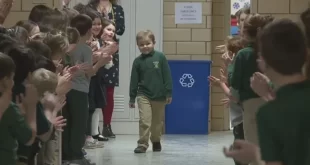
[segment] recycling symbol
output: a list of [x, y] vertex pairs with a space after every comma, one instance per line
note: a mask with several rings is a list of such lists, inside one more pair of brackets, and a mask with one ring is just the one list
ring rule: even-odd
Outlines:
[[182, 86], [182, 87], [186, 87], [189, 88], [193, 87], [193, 86], [195, 82], [195, 81], [192, 75], [187, 73], [184, 73], [180, 79], [179, 81]]

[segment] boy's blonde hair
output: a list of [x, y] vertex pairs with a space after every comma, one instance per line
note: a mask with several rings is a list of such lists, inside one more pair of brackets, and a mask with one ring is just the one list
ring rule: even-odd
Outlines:
[[55, 93], [58, 83], [58, 78], [57, 74], [54, 73], [50, 71], [43, 68], [41, 68], [36, 70], [32, 73], [32, 77], [31, 80], [33, 84], [37, 89], [39, 97], [43, 97], [45, 92]]
[[154, 44], [155, 42], [155, 37], [154, 33], [150, 30], [143, 30], [145, 31], [141, 31], [137, 33], [136, 37], [136, 41], [137, 43], [142, 40], [146, 40], [150, 39]]

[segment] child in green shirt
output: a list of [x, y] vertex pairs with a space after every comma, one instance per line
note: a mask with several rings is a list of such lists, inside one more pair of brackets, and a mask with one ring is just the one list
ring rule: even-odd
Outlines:
[[153, 145], [153, 151], [157, 152], [161, 151], [161, 134], [163, 123], [164, 112], [166, 104], [170, 104], [172, 100], [172, 80], [168, 63], [165, 55], [161, 52], [154, 50], [155, 40], [154, 34], [150, 31], [142, 31], [137, 34], [136, 40], [138, 47], [142, 54], [136, 58], [133, 63], [131, 75], [130, 88], [130, 100], [129, 104], [130, 108], [135, 108], [135, 100], [137, 96], [140, 119], [139, 126], [140, 138], [138, 141], [138, 147], [133, 151], [136, 153], [145, 153], [148, 147], [149, 138], [150, 132], [151, 134], [150, 138]]
[[[36, 127], [36, 105], [38, 97], [37, 96], [37, 91], [34, 86], [30, 84], [26, 86], [26, 93], [19, 98], [17, 104], [11, 102], [7, 110], [3, 114], [0, 124], [0, 156], [1, 164], [10, 165], [16, 165], [17, 161], [17, 154], [18, 142], [29, 146], [34, 142], [36, 135], [37, 128]], [[7, 90], [12, 90], [14, 83], [13, 79], [15, 70], [15, 65], [12, 59], [8, 56], [0, 52], [0, 83], [1, 81], [0, 91], [1, 93]]]

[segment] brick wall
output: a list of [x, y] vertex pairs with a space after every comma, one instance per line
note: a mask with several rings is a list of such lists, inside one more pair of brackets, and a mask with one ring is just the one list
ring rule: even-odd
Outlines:
[[6, 19], [5, 23], [3, 24], [7, 27], [10, 27], [14, 25], [15, 25], [16, 22], [20, 20], [27, 20], [29, 15], [30, 10], [31, 12], [32, 7], [38, 4], [43, 4], [50, 7], [59, 6], [60, 6], [60, 0], [40, 0], [39, 2], [27, 0], [15, 0], [15, 1], [10, 13]]
[[310, 0], [252, 0], [251, 3], [251, 9], [253, 13], [267, 14], [271, 14], [272, 15], [276, 18], [290, 18], [290, 19], [298, 21], [299, 19], [299, 14], [307, 8], [309, 7]]
[[[224, 0], [164, 0], [164, 43], [163, 49], [168, 59], [173, 60], [213, 60], [212, 69], [212, 75], [219, 75], [220, 55], [215, 52], [215, 46], [222, 44], [225, 36], [224, 24], [225, 6]], [[175, 24], [175, 2], [202, 2], [203, 22], [202, 24], [181, 24], [179, 25]], [[218, 88], [212, 88], [211, 92], [210, 121], [209, 120], [212, 130], [223, 130], [228, 129], [229, 125], [228, 112], [224, 107], [220, 105], [220, 100], [225, 97]]]
[[[230, 21], [230, 0], [164, 0], [164, 51], [168, 59], [175, 60], [213, 60], [212, 69], [212, 75], [218, 76], [221, 63], [220, 59], [220, 55], [215, 49], [216, 46], [222, 44], [226, 36], [229, 35]], [[299, 14], [309, 6], [310, 0], [251, 0], [251, 9], [253, 13], [257, 13], [269, 15], [272, 15], [277, 18], [289, 18], [295, 20], [299, 20]], [[176, 2], [201, 2], [203, 5], [203, 24], [181, 25], [176, 25], [174, 19], [174, 6]], [[213, 86], [211, 90], [210, 121], [211, 129], [215, 131], [225, 130], [229, 129], [229, 113], [227, 109], [220, 104], [220, 101], [224, 96], [220, 89]]]

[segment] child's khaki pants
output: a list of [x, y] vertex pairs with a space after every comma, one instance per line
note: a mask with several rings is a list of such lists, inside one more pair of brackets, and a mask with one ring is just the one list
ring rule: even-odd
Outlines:
[[57, 149], [60, 150], [58, 144], [58, 143], [60, 132], [56, 131], [55, 131], [53, 136], [52, 134], [52, 138], [43, 144], [41, 149], [37, 157], [37, 165], [56, 165], [58, 164], [56, 156], [57, 156], [56, 153]]
[[[140, 116], [139, 125], [139, 132], [140, 138], [138, 141], [138, 146], [142, 146], [148, 148], [149, 144], [148, 145], [149, 139], [149, 137], [152, 143], [153, 142], [160, 142], [162, 133], [163, 126], [166, 101], [153, 101], [144, 96], [139, 96], [138, 95], [137, 100], [139, 111], [139, 118]], [[150, 137], [150, 133], [151, 133], [151, 137]]]
[[263, 99], [259, 98], [255, 98], [244, 101], [243, 103], [242, 103], [244, 111], [243, 116], [243, 124], [245, 140], [246, 140], [257, 145], [259, 145], [256, 119], [256, 115], [261, 105], [262, 105], [266, 102]]

